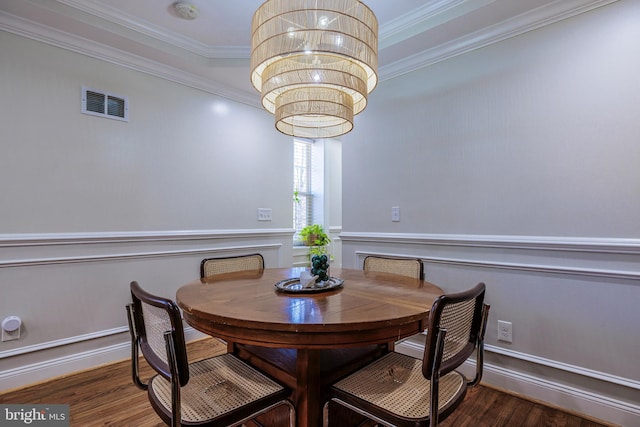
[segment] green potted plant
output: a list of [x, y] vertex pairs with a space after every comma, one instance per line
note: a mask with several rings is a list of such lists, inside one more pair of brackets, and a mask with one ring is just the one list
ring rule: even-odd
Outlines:
[[304, 227], [299, 234], [306, 246], [310, 246], [310, 256], [327, 254], [328, 250], [327, 246], [331, 240], [324, 230], [323, 226], [319, 224], [314, 224]]
[[319, 224], [313, 224], [303, 227], [299, 234], [303, 241], [307, 246], [323, 246], [327, 245], [330, 241], [329, 237], [325, 232], [323, 226]]

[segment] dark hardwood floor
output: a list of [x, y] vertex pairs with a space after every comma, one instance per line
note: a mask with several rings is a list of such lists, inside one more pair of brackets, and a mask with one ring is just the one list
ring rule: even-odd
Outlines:
[[[146, 393], [133, 385], [130, 373], [130, 360], [124, 361], [69, 375], [20, 389], [0, 392], [0, 403], [37, 404], [70, 404], [71, 426], [76, 427], [111, 426], [124, 427], [159, 427], [164, 426], [149, 404]], [[465, 400], [451, 416], [440, 424], [444, 427], [538, 427], [542, 426], [569, 427], [601, 427], [610, 425], [600, 423], [481, 385], [469, 391]], [[215, 339], [204, 339], [189, 343], [189, 356], [192, 361], [226, 351], [226, 347]], [[141, 371], [144, 378], [151, 373], [151, 369], [142, 362]], [[347, 427], [342, 423], [337, 427]]]

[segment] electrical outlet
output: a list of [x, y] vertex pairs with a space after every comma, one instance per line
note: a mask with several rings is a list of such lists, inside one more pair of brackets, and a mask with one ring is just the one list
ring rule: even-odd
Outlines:
[[258, 221], [271, 221], [272, 219], [272, 209], [268, 208], [258, 208]]
[[2, 342], [20, 339], [20, 329], [13, 331], [8, 331], [2, 330], [1, 340]]
[[506, 342], [511, 343], [513, 342], [512, 337], [512, 323], [506, 321], [498, 320], [498, 340]]

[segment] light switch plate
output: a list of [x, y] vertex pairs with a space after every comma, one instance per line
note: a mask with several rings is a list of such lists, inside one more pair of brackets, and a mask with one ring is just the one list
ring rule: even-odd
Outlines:
[[392, 207], [391, 212], [391, 218], [392, 222], [399, 222], [400, 220], [400, 207]]
[[258, 208], [258, 218], [257, 216], [258, 221], [271, 221], [272, 219], [272, 209], [270, 208]]

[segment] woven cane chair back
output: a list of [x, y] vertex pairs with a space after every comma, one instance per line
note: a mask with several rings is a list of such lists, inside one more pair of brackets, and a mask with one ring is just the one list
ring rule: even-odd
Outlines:
[[[483, 324], [483, 309], [485, 290], [485, 285], [481, 283], [467, 291], [455, 294], [445, 294], [436, 299], [430, 311], [423, 363], [424, 377], [431, 378], [433, 368], [439, 368], [440, 375], [444, 375], [455, 369], [471, 356], [476, 348]], [[437, 347], [438, 343], [438, 333], [442, 330], [446, 331], [442, 354], [438, 355]], [[434, 362], [437, 357], [441, 358], [438, 366]]]
[[423, 265], [421, 259], [399, 258], [393, 258], [372, 256], [368, 256], [364, 259], [363, 268], [364, 271], [378, 272], [396, 274], [419, 279], [423, 279]]
[[253, 270], [260, 271], [264, 269], [264, 257], [260, 254], [252, 254], [247, 255], [219, 258], [210, 258], [202, 260], [201, 265], [201, 278], [232, 272]]

